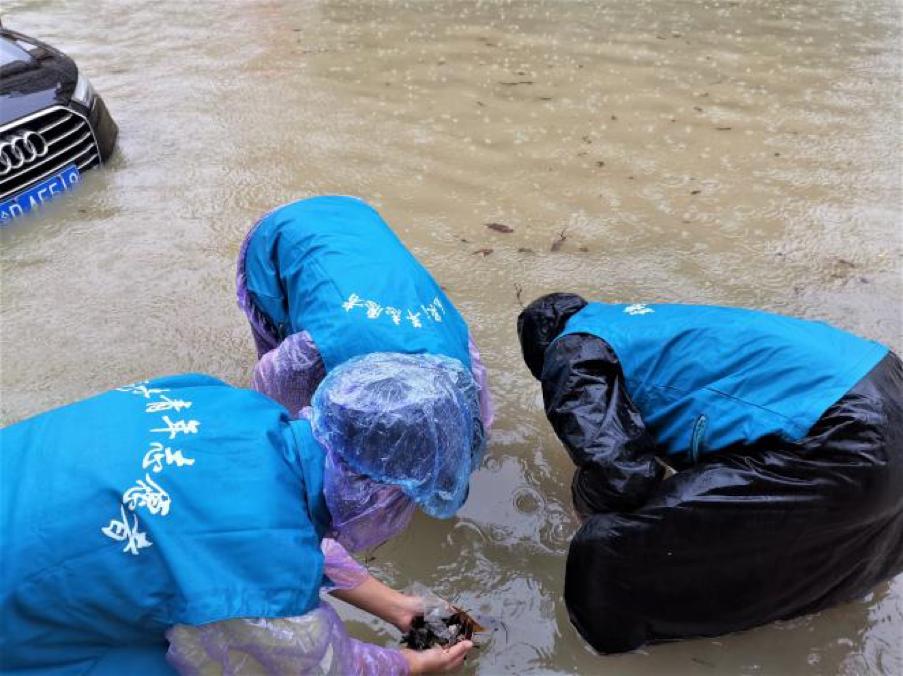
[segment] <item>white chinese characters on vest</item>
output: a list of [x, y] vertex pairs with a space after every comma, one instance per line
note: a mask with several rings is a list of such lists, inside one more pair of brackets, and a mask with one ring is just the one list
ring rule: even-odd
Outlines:
[[385, 305], [373, 300], [366, 300], [357, 294], [353, 292], [341, 306], [346, 313], [362, 310], [362, 316], [369, 320], [378, 320], [382, 317], [399, 327], [403, 321], [409, 322], [413, 328], [418, 329], [423, 328], [425, 322], [442, 323], [446, 310], [441, 300], [437, 296], [431, 303], [413, 308], [400, 308], [389, 305]]
[[[111, 519], [110, 523], [101, 529], [102, 533], [113, 540], [126, 543], [122, 551], [137, 556], [141, 550], [154, 544], [141, 529], [136, 511], [140, 508], [155, 516], [168, 516], [172, 505], [172, 500], [168, 492], [151, 477], [151, 472], [158, 476], [166, 467], [180, 468], [193, 466], [196, 459], [185, 456], [181, 449], [174, 450], [155, 440], [142, 457], [141, 469], [146, 471], [143, 479], [137, 479], [135, 484], [123, 493], [120, 505], [120, 519]], [[160, 418], [160, 426], [149, 428], [150, 433], [168, 435], [167, 441], [173, 441], [179, 435], [191, 435], [198, 434], [201, 421], [193, 419], [174, 419], [182, 410], [191, 408], [193, 402], [168, 397], [164, 394], [169, 389], [148, 387], [148, 380], [117, 388], [117, 391], [134, 395], [147, 401], [143, 412], [150, 414], [168, 413]]]

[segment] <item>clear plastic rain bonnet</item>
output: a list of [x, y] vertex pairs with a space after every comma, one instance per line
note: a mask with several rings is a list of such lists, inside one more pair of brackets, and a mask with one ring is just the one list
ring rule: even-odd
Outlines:
[[311, 422], [316, 439], [328, 449], [323, 488], [338, 540], [348, 548], [358, 549], [383, 541], [405, 527], [416, 502], [428, 515], [446, 519], [454, 514], [467, 498], [469, 477], [482, 456], [485, 440], [479, 415], [478, 389], [466, 366], [445, 356], [373, 353], [349, 360], [329, 373], [317, 389], [312, 400]]

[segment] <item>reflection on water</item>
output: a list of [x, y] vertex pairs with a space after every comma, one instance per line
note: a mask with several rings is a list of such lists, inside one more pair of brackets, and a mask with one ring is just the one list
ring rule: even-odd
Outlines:
[[[120, 149], [106, 171], [89, 173], [77, 193], [2, 232], [2, 418], [4, 423], [118, 384], [154, 374], [200, 369], [244, 385], [253, 359], [250, 336], [233, 301], [233, 265], [243, 233], [261, 213], [282, 202], [317, 193], [358, 194], [376, 205], [460, 304], [491, 368], [500, 417], [490, 453], [459, 519], [448, 523], [418, 517], [408, 532], [376, 552], [375, 572], [398, 586], [419, 580], [470, 609], [499, 618], [504, 624], [469, 663], [480, 673], [521, 672], [652, 674], [903, 672], [903, 586], [899, 578], [862, 600], [815, 615], [724, 638], [671, 644], [609, 659], [593, 656], [569, 625], [561, 598], [567, 542], [576, 525], [570, 510], [570, 463], [543, 419], [538, 388], [520, 362], [513, 323], [521, 302], [557, 288], [607, 300], [707, 302], [746, 305], [822, 318], [903, 349], [900, 265], [899, 6], [888, 1], [819, 3], [633, 0], [605, 2], [175, 2], [6, 0], [3, 24], [50, 41], [74, 56], [106, 99], [121, 128]], [[348, 610], [358, 635], [385, 643], [394, 640], [384, 626]], [[489, 222], [509, 225], [510, 234], [486, 229]]]

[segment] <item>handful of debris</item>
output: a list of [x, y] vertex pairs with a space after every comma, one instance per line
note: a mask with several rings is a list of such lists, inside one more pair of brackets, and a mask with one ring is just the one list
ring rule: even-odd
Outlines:
[[432, 615], [420, 615], [413, 620], [411, 629], [403, 635], [401, 641], [405, 647], [416, 650], [425, 650], [436, 646], [449, 647], [463, 640], [472, 640], [474, 634], [486, 630], [467, 613], [458, 607], [451, 606], [452, 614], [443, 617]]
[[405, 647], [416, 650], [426, 650], [436, 646], [448, 648], [464, 640], [472, 640], [474, 634], [487, 631], [465, 611], [458, 607], [449, 604], [436, 596], [422, 585], [416, 585], [412, 592], [422, 598], [424, 603], [424, 613], [414, 618], [410, 630], [402, 636], [401, 642]]

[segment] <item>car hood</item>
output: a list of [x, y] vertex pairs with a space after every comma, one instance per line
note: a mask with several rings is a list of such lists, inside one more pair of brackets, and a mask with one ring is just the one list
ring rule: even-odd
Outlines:
[[71, 59], [48, 45], [15, 32], [3, 28], [0, 32], [0, 126], [53, 105], [64, 105], [68, 103], [74, 90], [78, 76], [77, 67]]

